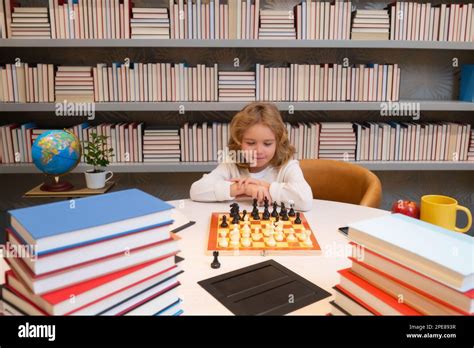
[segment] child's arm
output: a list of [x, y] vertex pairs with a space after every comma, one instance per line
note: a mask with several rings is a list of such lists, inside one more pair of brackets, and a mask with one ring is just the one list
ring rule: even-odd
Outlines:
[[295, 162], [289, 165], [284, 176], [284, 182], [271, 182], [269, 191], [273, 200], [279, 203], [283, 201], [286, 205], [291, 199], [294, 203], [294, 209], [305, 211], [311, 210], [313, 201], [312, 189], [306, 181], [298, 162]]
[[190, 191], [190, 198], [195, 201], [211, 202], [231, 200], [239, 195], [244, 194], [243, 189], [236, 184], [230, 181], [231, 177], [231, 173], [226, 164], [219, 164], [214, 170], [207, 174], [204, 174], [202, 178], [192, 184]]

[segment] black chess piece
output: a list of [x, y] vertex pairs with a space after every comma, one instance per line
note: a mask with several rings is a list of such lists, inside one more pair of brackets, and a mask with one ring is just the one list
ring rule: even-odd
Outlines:
[[230, 216], [234, 217], [232, 216], [234, 216], [237, 211], [238, 213], [238, 207], [237, 203], [233, 203], [229, 206], [231, 207], [230, 212]]
[[228, 227], [227, 218], [227, 217], [225, 214], [222, 219], [222, 223], [221, 223], [220, 227], [224, 228]]
[[252, 214], [253, 217], [255, 215], [258, 214], [258, 204], [257, 199], [253, 199], [253, 209], [251, 214]]
[[232, 224], [238, 224], [240, 220], [240, 216], [239, 213], [235, 212], [237, 213], [234, 213], [232, 221]]
[[296, 212], [296, 217], [294, 221], [295, 224], [301, 224], [300, 213], [301, 212]]
[[260, 220], [258, 209], [257, 210], [252, 212], [252, 214], [251, 214], [253, 219], [256, 220]]
[[266, 206], [262, 215], [262, 220], [269, 220], [270, 218], [270, 213], [268, 209], [268, 203], [267, 206]]
[[245, 220], [245, 217], [247, 213], [247, 210], [244, 209], [242, 213], [242, 220]]
[[288, 214], [290, 217], [294, 217], [295, 215], [294, 205], [292, 204], [291, 203], [291, 207]]
[[281, 204], [280, 214], [279, 212], [280, 217], [284, 216], [287, 212], [285, 205], [282, 201]]
[[268, 209], [269, 205], [269, 201], [267, 197], [265, 195], [264, 200], [264, 205], [265, 209]]
[[273, 211], [271, 213], [271, 217], [277, 217], [278, 215], [277, 208], [277, 204], [275, 201], [273, 204]]
[[212, 263], [211, 264], [211, 268], [216, 269], [220, 268], [221, 265], [219, 261], [218, 260], [219, 253], [218, 251], [214, 251], [213, 254], [214, 258]]
[[287, 212], [285, 211], [283, 216], [280, 218], [284, 221], [289, 221], [289, 217]]

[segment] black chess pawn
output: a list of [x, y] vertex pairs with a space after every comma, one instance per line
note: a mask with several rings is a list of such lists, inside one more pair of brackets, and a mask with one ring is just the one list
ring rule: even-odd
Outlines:
[[295, 224], [301, 224], [300, 213], [298, 212], [296, 212], [296, 217], [294, 221]]
[[290, 217], [294, 217], [296, 215], [295, 213], [294, 206], [295, 205], [291, 204], [291, 207], [288, 214]]
[[267, 210], [269, 206], [269, 201], [267, 197], [265, 195], [264, 200], [264, 206]]
[[258, 210], [258, 204], [257, 199], [253, 199], [253, 209], [251, 215], [252, 213], [252, 217], [253, 216], [259, 213]]
[[284, 215], [280, 218], [284, 221], [289, 221], [289, 217], [287, 212], [285, 211]]
[[222, 223], [221, 223], [220, 227], [224, 228], [228, 227], [227, 218], [227, 217], [225, 214], [222, 219]]
[[273, 211], [271, 213], [271, 217], [277, 217], [278, 215], [277, 208], [277, 204], [275, 201], [273, 204]]
[[287, 213], [287, 211], [284, 203], [282, 201], [281, 203], [281, 207], [279, 215], [281, 216], [281, 217]]
[[221, 265], [219, 261], [218, 260], [219, 253], [218, 251], [214, 251], [213, 254], [214, 258], [212, 263], [211, 264], [211, 268], [215, 269], [220, 268]]
[[242, 220], [245, 221], [245, 217], [247, 213], [247, 210], [244, 209], [242, 213]]

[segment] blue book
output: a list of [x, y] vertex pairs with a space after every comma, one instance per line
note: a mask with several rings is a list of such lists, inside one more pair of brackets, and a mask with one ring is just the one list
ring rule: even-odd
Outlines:
[[470, 102], [474, 102], [474, 65], [462, 65], [461, 68], [460, 94], [459, 99], [462, 101]]
[[10, 222], [17, 235], [21, 238], [23, 243], [28, 244], [38, 256], [64, 250], [84, 246], [96, 242], [118, 237], [172, 223], [171, 212], [173, 206], [155, 197], [137, 189], [130, 189], [101, 195], [58, 202], [13, 210], [9, 211], [11, 218]]
[[473, 288], [474, 280], [473, 256], [474, 244], [474, 239], [468, 235], [451, 231], [429, 223], [400, 214], [388, 214], [381, 217], [360, 221], [350, 224], [348, 236], [352, 241], [405, 266], [459, 291], [464, 292]]

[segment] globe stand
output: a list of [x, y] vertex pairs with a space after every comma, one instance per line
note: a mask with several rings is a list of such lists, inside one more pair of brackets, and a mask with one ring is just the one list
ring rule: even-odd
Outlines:
[[59, 176], [54, 176], [52, 182], [48, 183], [44, 183], [40, 188], [42, 191], [55, 192], [63, 192], [68, 191], [73, 189], [74, 187], [70, 182], [64, 181], [59, 182]]

